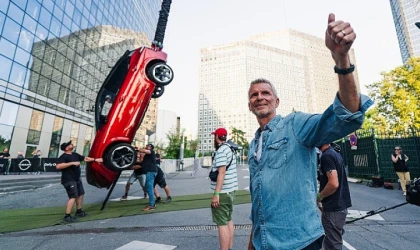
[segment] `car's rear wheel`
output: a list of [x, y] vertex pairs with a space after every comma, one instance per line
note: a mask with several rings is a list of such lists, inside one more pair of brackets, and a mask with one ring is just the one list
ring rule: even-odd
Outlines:
[[158, 98], [162, 96], [164, 92], [164, 87], [162, 86], [157, 85], [155, 88], [155, 89], [152, 95], [152, 98]]
[[106, 157], [107, 165], [111, 170], [118, 171], [126, 170], [133, 166], [136, 161], [136, 157], [137, 157], [135, 149], [129, 144], [127, 143], [119, 143], [114, 145], [113, 145], [106, 154]]
[[169, 84], [173, 79], [174, 75], [172, 68], [170, 66], [163, 62], [157, 62], [152, 65], [148, 68], [147, 73], [148, 77], [156, 84], [161, 86], [165, 86]]

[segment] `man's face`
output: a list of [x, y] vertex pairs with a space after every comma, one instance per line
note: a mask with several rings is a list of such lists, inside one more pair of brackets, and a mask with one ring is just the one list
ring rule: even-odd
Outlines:
[[72, 150], [74, 149], [74, 145], [73, 144], [69, 144], [71, 145], [67, 146], [67, 150], [73, 151]]
[[146, 148], [147, 150], [151, 150], [151, 146], [149, 145], [147, 145]]
[[274, 115], [276, 111], [275, 111], [279, 104], [279, 98], [275, 96], [272, 89], [270, 85], [266, 83], [259, 83], [251, 86], [249, 93], [249, 110], [258, 118], [265, 118]]
[[8, 148], [6, 148], [2, 151], [5, 153], [8, 153]]

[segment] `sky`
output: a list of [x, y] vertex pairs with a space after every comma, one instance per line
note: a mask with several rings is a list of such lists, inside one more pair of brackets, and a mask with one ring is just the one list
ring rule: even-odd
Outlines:
[[[174, 69], [174, 81], [165, 88], [165, 92], [159, 100], [159, 109], [174, 111], [181, 119], [181, 127], [186, 130], [187, 135], [197, 137], [197, 131], [200, 49], [202, 48], [244, 40], [250, 36], [256, 34], [290, 28], [322, 38], [324, 37], [329, 13], [334, 13], [337, 20], [342, 20], [350, 23], [358, 37], [353, 45], [362, 93], [367, 94], [366, 85], [381, 80], [381, 72], [390, 70], [402, 64], [396, 33], [389, 1], [385, 0], [325, 0], [319, 1], [305, 0], [301, 1], [289, 0], [173, 0], [164, 41], [164, 50], [168, 55], [168, 64]], [[226, 93], [227, 96], [235, 93]]]

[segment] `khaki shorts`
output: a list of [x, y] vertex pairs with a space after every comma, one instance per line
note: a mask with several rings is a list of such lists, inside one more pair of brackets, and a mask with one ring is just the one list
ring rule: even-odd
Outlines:
[[220, 205], [218, 208], [212, 208], [212, 218], [214, 223], [219, 226], [225, 225], [229, 224], [227, 223], [232, 220], [233, 206], [233, 205], [235, 198], [236, 191], [233, 191], [229, 193], [220, 193], [219, 197], [219, 201]]

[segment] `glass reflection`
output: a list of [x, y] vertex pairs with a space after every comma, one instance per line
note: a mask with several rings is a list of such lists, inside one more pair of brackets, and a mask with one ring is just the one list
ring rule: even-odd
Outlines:
[[17, 104], [5, 101], [3, 104], [0, 116], [0, 124], [13, 126], [15, 123], [16, 118], [18, 110], [18, 106]]

